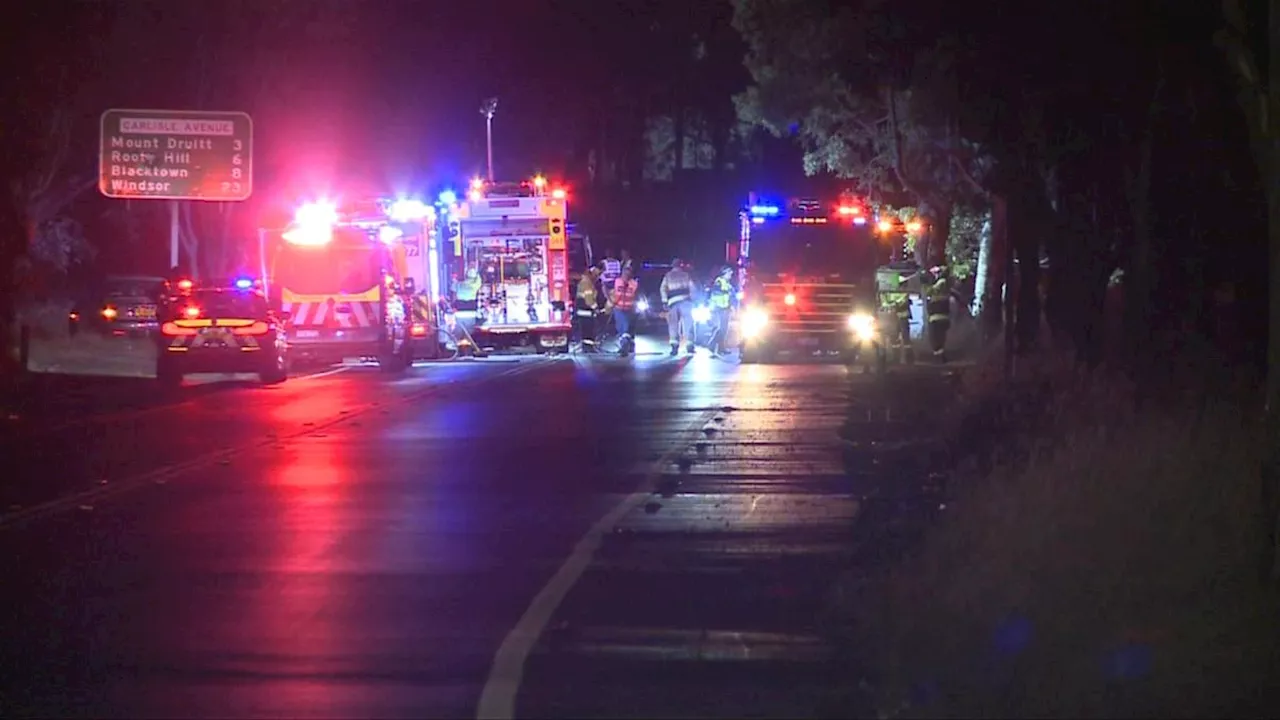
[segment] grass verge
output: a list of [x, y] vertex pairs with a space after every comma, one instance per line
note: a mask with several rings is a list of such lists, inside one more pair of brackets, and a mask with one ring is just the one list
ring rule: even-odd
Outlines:
[[871, 596], [847, 601], [846, 615], [869, 666], [881, 713], [928, 717], [1028, 716], [1069, 717], [1270, 715], [1279, 676], [1280, 597], [1257, 583], [1259, 470], [1264, 444], [1258, 409], [1246, 387], [1220, 387], [1211, 392], [1186, 377], [1171, 379], [1165, 392], [1138, 406], [1131, 386], [1105, 371], [1085, 377], [1052, 356], [1025, 364], [1011, 389], [997, 380], [999, 365], [984, 361], [963, 383], [964, 433], [973, 441], [1001, 433], [1001, 447], [986, 463], [966, 464], [951, 485], [945, 511], [904, 560], [896, 562]]

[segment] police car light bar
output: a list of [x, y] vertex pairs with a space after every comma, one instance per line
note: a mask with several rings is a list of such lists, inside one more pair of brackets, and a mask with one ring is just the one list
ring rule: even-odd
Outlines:
[[457, 196], [455, 192], [451, 190], [445, 190], [438, 194], [438, 201], [441, 205], [450, 206], [457, 202]]
[[234, 284], [237, 289], [245, 290], [253, 288], [253, 280], [249, 278], [240, 278], [236, 280]]
[[778, 206], [768, 205], [754, 205], [750, 208], [750, 212], [753, 216], [762, 217], [768, 217], [777, 216], [781, 210]]

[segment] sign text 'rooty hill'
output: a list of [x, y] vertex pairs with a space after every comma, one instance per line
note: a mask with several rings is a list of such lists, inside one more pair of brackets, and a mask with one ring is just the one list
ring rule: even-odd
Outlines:
[[228, 201], [246, 200], [252, 193], [252, 121], [248, 114], [240, 112], [214, 112], [112, 109], [104, 112], [101, 118], [99, 173], [99, 190], [111, 198]]

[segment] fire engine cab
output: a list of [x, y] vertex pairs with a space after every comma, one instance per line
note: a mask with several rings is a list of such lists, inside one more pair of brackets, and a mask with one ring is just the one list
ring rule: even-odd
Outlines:
[[351, 357], [373, 357], [385, 371], [403, 371], [415, 357], [434, 357], [437, 338], [433, 297], [437, 293], [432, 258], [436, 240], [434, 209], [422, 202], [376, 198], [342, 205], [326, 202], [307, 203], [298, 209], [292, 222], [270, 243], [263, 237], [261, 250], [265, 292], [287, 320], [288, 341], [294, 356], [332, 362]]
[[568, 279], [567, 194], [563, 188], [552, 187], [540, 176], [521, 183], [487, 183], [478, 179], [473, 182], [466, 201], [460, 204], [449, 223], [454, 242], [451, 269], [452, 280], [451, 297], [458, 321], [482, 351], [523, 349], [541, 352], [567, 351], [571, 324], [571, 290]]

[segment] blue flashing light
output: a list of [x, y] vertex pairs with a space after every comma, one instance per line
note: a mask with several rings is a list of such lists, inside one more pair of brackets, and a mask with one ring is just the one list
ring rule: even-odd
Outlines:
[[238, 289], [245, 290], [253, 288], [253, 280], [249, 278], [240, 278], [235, 281], [234, 285]]
[[750, 212], [753, 216], [762, 217], [770, 217], [777, 216], [781, 210], [778, 206], [770, 205], [754, 205], [750, 208]]
[[451, 206], [457, 202], [457, 196], [455, 192], [451, 190], [446, 190], [439, 193], [438, 199], [439, 203], [445, 206]]

